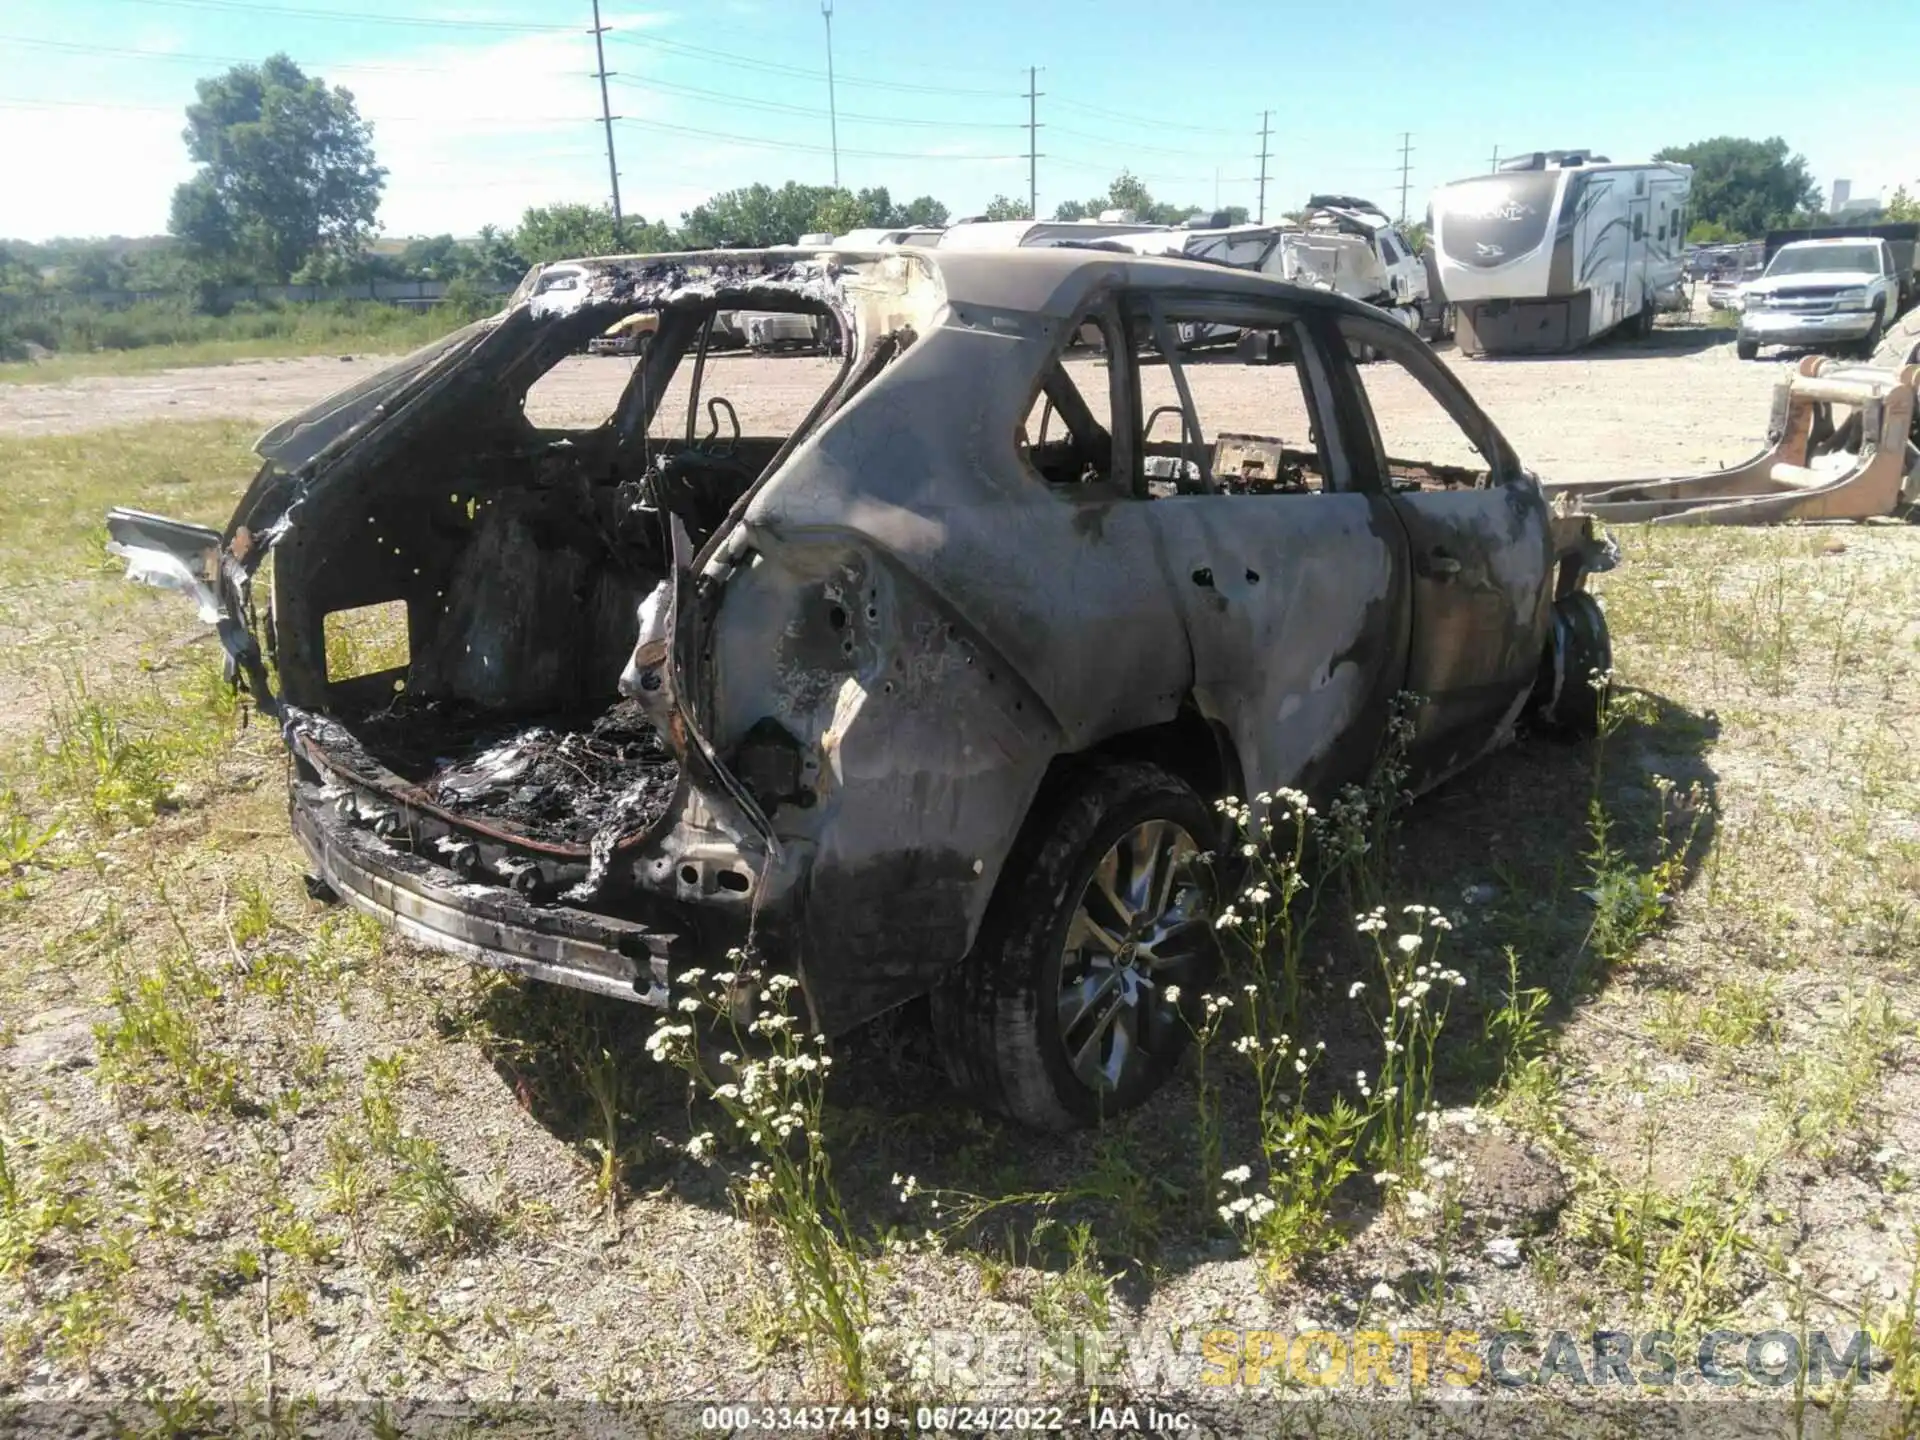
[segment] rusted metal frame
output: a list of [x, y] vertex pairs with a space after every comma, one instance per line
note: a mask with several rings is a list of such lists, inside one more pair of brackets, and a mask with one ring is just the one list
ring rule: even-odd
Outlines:
[[[1827, 373], [1831, 364], [1814, 358], [1776, 388], [1770, 446], [1744, 463], [1724, 471], [1659, 480], [1574, 483], [1553, 488], [1570, 496], [1583, 512], [1613, 523], [1704, 524], [1765, 524], [1801, 520], [1852, 520], [1892, 513], [1902, 501], [1915, 407], [1920, 404], [1920, 371], [1874, 380]], [[1833, 403], [1853, 406], [1861, 431], [1850, 467], [1823, 478], [1807, 470], [1816, 425], [1824, 422], [1827, 437], [1835, 432], [1825, 412]], [[1777, 472], [1805, 473], [1818, 483], [1797, 484]]]
[[1148, 292], [1147, 300], [1149, 320], [1156, 344], [1169, 368], [1182, 406], [1182, 463], [1186, 463], [1189, 443], [1193, 448], [1195, 464], [1203, 494], [1215, 494], [1217, 489], [1192, 393], [1179, 357], [1178, 342], [1158, 293]]
[[[1405, 328], [1367, 317], [1341, 314], [1334, 319], [1334, 327], [1343, 339], [1356, 330], [1362, 343], [1374, 347], [1407, 370], [1462, 431], [1482, 456], [1486, 469], [1485, 489], [1507, 484], [1521, 477], [1517, 460], [1499, 438], [1499, 431], [1460, 385]], [[1361, 408], [1379, 464], [1382, 487], [1390, 489], [1391, 461], [1357, 366], [1348, 358], [1348, 368], [1362, 401]]]
[[709, 311], [699, 333], [691, 380], [685, 429], [685, 444], [690, 449], [694, 444], [699, 400], [712, 333], [719, 312], [717, 305]]
[[[846, 322], [846, 312], [829, 306], [829, 312], [841, 327], [843, 353], [839, 373], [784, 441], [763, 470], [735, 501], [728, 513], [692, 559], [691, 569], [703, 571], [720, 549], [721, 544], [738, 525], [755, 496], [787, 462], [796, 448], [827, 418], [838, 410], [843, 392], [849, 397], [872, 379], [879, 369], [862, 369], [856, 377], [855, 361], [864, 357], [857, 352], [853, 327]], [[888, 356], [889, 363], [906, 346], [902, 342]]]
[[[1178, 306], [1182, 319], [1191, 317], [1200, 322], [1282, 331], [1290, 335], [1302, 358], [1294, 370], [1316, 428], [1315, 440], [1321, 471], [1332, 490], [1351, 490], [1351, 483], [1334, 484], [1336, 477], [1350, 483], [1352, 470], [1347, 450], [1332, 439], [1337, 433], [1335, 408], [1328, 369], [1300, 314], [1292, 309], [1272, 307], [1243, 299], [1217, 299], [1203, 296]], [[1258, 326], [1247, 326], [1248, 319], [1258, 319]]]
[[1322, 346], [1299, 316], [1294, 316], [1287, 325], [1295, 348], [1297, 364], [1316, 422], [1316, 442], [1321, 454], [1326, 487], [1337, 494], [1357, 489], [1351, 458], [1340, 430], [1337, 398]]
[[[1138, 414], [1137, 368], [1123, 320], [1111, 294], [1106, 294], [1086, 310], [1100, 327], [1108, 366], [1108, 393], [1113, 425], [1110, 477], [1127, 493], [1138, 498], [1147, 498], [1144, 473], [1140, 464], [1140, 418]], [[1066, 332], [1070, 337], [1084, 320], [1076, 322], [1075, 330]]]

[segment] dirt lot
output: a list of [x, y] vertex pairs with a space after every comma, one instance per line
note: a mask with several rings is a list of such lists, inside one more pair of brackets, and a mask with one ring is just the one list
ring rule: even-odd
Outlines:
[[[1544, 475], [1575, 479], [1677, 472], [1729, 463], [1755, 450], [1766, 421], [1768, 393], [1782, 362], [1739, 363], [1724, 332], [1703, 328], [1663, 329], [1645, 345], [1613, 344], [1578, 358], [1471, 360], [1443, 352], [1525, 460]], [[0, 435], [54, 435], [160, 420], [243, 419], [265, 425], [379, 370], [386, 358], [357, 356], [251, 362], [130, 377], [99, 377], [46, 386], [0, 386]], [[713, 361], [719, 393], [750, 394], [768, 423], [792, 424], [816, 395], [831, 361], [801, 356], [766, 358], [724, 354]], [[546, 424], [579, 424], [600, 418], [616, 399], [631, 361], [578, 357], [565, 361], [537, 387], [529, 409]], [[1258, 430], [1265, 420], [1261, 398], [1273, 376], [1259, 369], [1207, 366], [1209, 391], [1222, 397], [1219, 427]]]
[[[1360, 1425], [1307, 1379], [1209, 1385], [1200, 1337], [1221, 1330], [1235, 1359], [1310, 1332], [1529, 1334], [1506, 1363], [1550, 1372], [1466, 1432], [1718, 1434], [1663, 1403], [1709, 1395], [1727, 1432], [1911, 1435], [1920, 1416], [1920, 1206], [1920, 531], [1894, 525], [1756, 532], [1622, 532], [1626, 564], [1603, 580], [1620, 684], [1604, 744], [1527, 739], [1415, 804], [1379, 851], [1379, 896], [1402, 931], [1405, 904], [1436, 905], [1455, 921], [1437, 954], [1462, 977], [1436, 1048], [1426, 1167], [1333, 1174], [1338, 1112], [1385, 1060], [1371, 1002], [1393, 957], [1354, 932], [1346, 892], [1331, 896], [1300, 956], [1301, 1105], [1269, 1102], [1224, 1037], [1145, 1112], [1066, 1140], [1016, 1132], [955, 1103], [932, 1066], [924, 1018], [912, 1011], [842, 1042], [818, 1132], [844, 1207], [840, 1280], [865, 1296], [857, 1336], [868, 1392], [897, 1405], [964, 1395], [1067, 1406], [1071, 1429], [1089, 1400], [1161, 1399], [1220, 1435], [1273, 1431], [1275, 1405], [1325, 1435]], [[0, 1394], [64, 1401], [166, 1396], [175, 1429], [217, 1428], [213, 1403], [368, 1398], [489, 1401], [556, 1432], [578, 1417], [551, 1402], [846, 1398], [846, 1355], [798, 1303], [795, 1237], [746, 1140], [644, 1049], [652, 1018], [628, 1006], [483, 974], [308, 900], [286, 824], [280, 749], [262, 724], [242, 729], [179, 599], [125, 587], [100, 560], [98, 514], [111, 499], [219, 523], [250, 471], [246, 433], [372, 368], [334, 359], [0, 390], [0, 696], [0, 1097]], [[1575, 359], [1454, 363], [1525, 459], [1549, 476], [1620, 476], [1728, 464], [1757, 448], [1777, 364], [1738, 364], [1718, 332], [1677, 330]], [[1702, 1339], [1744, 1365], [1752, 1334], [1841, 1350], [1864, 1327], [1876, 1350], [1866, 1374], [1695, 1385]], [[827, 361], [724, 359], [721, 391], [755, 398], [771, 420], [813, 397]], [[1207, 367], [1221, 428], [1262, 429], [1278, 371]], [[626, 367], [579, 359], [560, 371], [547, 413], [591, 419]], [[1107, 1375], [990, 1369], [989, 1341], [1006, 1356], [1121, 1354]], [[1630, 1414], [1591, 1337], [1596, 1330], [1668, 1335], [1634, 1351]], [[1231, 1205], [1241, 1164], [1284, 1202], [1257, 1224]], [[1383, 425], [1433, 438], [1418, 395], [1381, 391]], [[1431, 1394], [1498, 1396], [1494, 1376], [1447, 1381], [1436, 1349]], [[1577, 1338], [1550, 1366], [1554, 1330]], [[1362, 1417], [1398, 1434], [1403, 1414]]]

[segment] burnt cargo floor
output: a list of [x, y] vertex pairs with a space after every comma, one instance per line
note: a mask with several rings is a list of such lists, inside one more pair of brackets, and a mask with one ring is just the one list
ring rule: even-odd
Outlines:
[[410, 696], [347, 727], [366, 752], [448, 812], [489, 823], [543, 843], [588, 846], [596, 834], [612, 825], [627, 833], [646, 827], [666, 811], [678, 782], [679, 764], [636, 702], [624, 699], [599, 712], [510, 717], [454, 702]]

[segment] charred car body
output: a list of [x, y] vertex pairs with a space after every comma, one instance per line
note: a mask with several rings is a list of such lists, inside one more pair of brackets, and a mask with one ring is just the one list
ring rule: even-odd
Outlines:
[[[1220, 840], [1212, 799], [1294, 786], [1321, 794], [1369, 769], [1401, 691], [1422, 696], [1408, 759], [1426, 787], [1502, 743], [1530, 705], [1567, 724], [1592, 718], [1591, 671], [1607, 667], [1604, 624], [1582, 581], [1608, 562], [1586, 519], [1558, 516], [1492, 424], [1421, 342], [1378, 310], [1212, 265], [1066, 249], [977, 253], [898, 249], [620, 257], [531, 273], [508, 307], [264, 435], [262, 467], [224, 533], [117, 510], [108, 531], [134, 576], [187, 590], [219, 630], [236, 674], [288, 742], [292, 821], [320, 888], [475, 961], [660, 1007], [678, 970], [743, 947], [798, 976], [814, 1023], [833, 1033], [929, 991], [952, 1070], [988, 1102], [1036, 1125], [1081, 1123], [1145, 1097], [1173, 1065], [1187, 1026], [1164, 997], [1175, 980], [1196, 1005], [1213, 941], [1204, 888], [1189, 861]], [[831, 379], [798, 426], [744, 435], [708, 361], [716, 317], [731, 310], [813, 315], [843, 337]], [[1173, 332], [1183, 322], [1284, 330], [1300, 363], [1306, 420], [1286, 439], [1203, 435]], [[609, 419], [591, 429], [541, 430], [523, 409], [530, 385], [589, 338], [642, 310], [659, 320]], [[1403, 359], [1486, 461], [1474, 472], [1386, 455], [1348, 351], [1356, 340]], [[328, 644], [328, 617], [383, 604], [404, 611], [404, 643], [389, 665], [350, 675]], [[1175, 438], [1154, 439], [1140, 389], [1150, 366], [1177, 387]], [[1066, 364], [1067, 343], [1084, 324], [1101, 328], [1105, 358]], [[271, 557], [271, 607], [257, 617], [253, 577]]]

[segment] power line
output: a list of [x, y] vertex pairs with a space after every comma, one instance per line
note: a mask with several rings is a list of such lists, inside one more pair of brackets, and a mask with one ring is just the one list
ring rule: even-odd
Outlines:
[[832, 31], [831, 23], [832, 13], [832, 0], [821, 0], [821, 12], [825, 21], [830, 131], [830, 138], [833, 156], [832, 167], [834, 187], [839, 187], [837, 124], [833, 60]]
[[[1138, 180], [1159, 184], [1211, 185], [1215, 178], [1211, 173], [1204, 175], [1129, 172]], [[1112, 164], [1060, 156], [1049, 151], [1049, 157], [1057, 165], [1113, 177]], [[1256, 176], [1233, 177], [1221, 177], [1229, 184], [1255, 184]]]
[[[182, 114], [180, 105], [153, 105], [16, 97], [0, 97], [0, 107], [30, 109], [51, 107], [109, 112]], [[506, 122], [509, 129], [543, 125], [578, 126], [589, 123], [577, 115], [567, 116], [515, 117]], [[387, 115], [361, 117], [371, 124], [416, 123], [447, 124], [445, 115]], [[463, 124], [472, 125], [486, 123], [469, 119]]]
[[1029, 112], [1028, 126], [1029, 198], [1029, 219], [1037, 219], [1037, 133], [1039, 126], [1037, 119], [1037, 100], [1042, 92], [1037, 91], [1037, 68], [1030, 66], [1027, 96]]
[[598, 67], [597, 74], [602, 105], [602, 119], [605, 131], [615, 239], [617, 244], [623, 233], [623, 223], [613, 127], [607, 84], [609, 73], [606, 68], [603, 39], [607, 29], [602, 23], [599, 0], [592, 0], [593, 33]]
[[215, 11], [270, 14], [293, 18], [349, 21], [359, 24], [392, 24], [444, 29], [476, 29], [522, 33], [568, 33], [571, 27], [500, 21], [456, 19], [399, 13], [316, 9], [258, 3], [254, 0], [120, 0], [120, 3]]
[[[651, 79], [642, 81], [623, 77], [615, 81], [617, 85], [630, 89], [723, 102], [731, 109], [747, 109], [825, 119], [830, 114], [826, 109], [767, 100], [739, 98], [729, 93]], [[919, 117], [842, 112], [837, 115], [852, 122], [880, 124], [891, 126], [917, 126], [947, 129], [995, 130], [1023, 130], [1027, 127], [1021, 122], [949, 121]]]
[[[670, 54], [693, 56], [723, 63], [728, 67], [815, 80], [825, 80], [825, 72], [805, 67], [754, 58], [670, 40], [661, 37], [615, 31], [613, 42], [661, 50]], [[931, 94], [1009, 98], [1011, 92], [993, 89], [945, 87], [876, 80], [839, 75], [836, 84], [920, 95]]]
[[1270, 111], [1262, 110], [1262, 129], [1260, 133], [1261, 147], [1259, 158], [1260, 171], [1259, 176], [1258, 223], [1264, 224], [1264, 209], [1267, 178], [1267, 168], [1269, 155]]
[[[747, 136], [632, 117], [622, 117], [618, 123], [666, 133], [690, 135], [726, 141], [750, 147], [821, 154], [830, 154], [830, 147], [798, 141], [771, 140], [763, 137]], [[1002, 154], [986, 155], [969, 153], [901, 152], [842, 148], [840, 153], [851, 157], [925, 161], [988, 163], [1010, 162], [1025, 159], [1025, 154]]]
[[1179, 130], [1224, 136], [1230, 136], [1242, 133], [1227, 128], [1195, 125], [1169, 121], [1159, 117], [1148, 117], [1109, 109], [1063, 98], [1056, 98], [1056, 103], [1106, 118], [1156, 129]]
[[[29, 46], [71, 53], [176, 62], [257, 66], [260, 62], [258, 57], [209, 54], [204, 52], [162, 51], [8, 35], [0, 35], [0, 44]], [[335, 62], [321, 64], [301, 62], [305, 68], [354, 73], [458, 73], [453, 67], [445, 66]], [[519, 73], [555, 76], [575, 74], [572, 70], [545, 70], [536, 72], [524, 71]]]
[[1218, 154], [1217, 150], [1198, 150], [1149, 144], [1057, 126], [1052, 126], [1058, 135], [1073, 137], [1128, 150], [1196, 158], [1211, 158]]
[[1399, 188], [1400, 192], [1399, 223], [1404, 227], [1407, 223], [1407, 199], [1410, 186], [1410, 157], [1414, 150], [1411, 144], [1411, 132], [1403, 132], [1399, 170], [1400, 175]]

